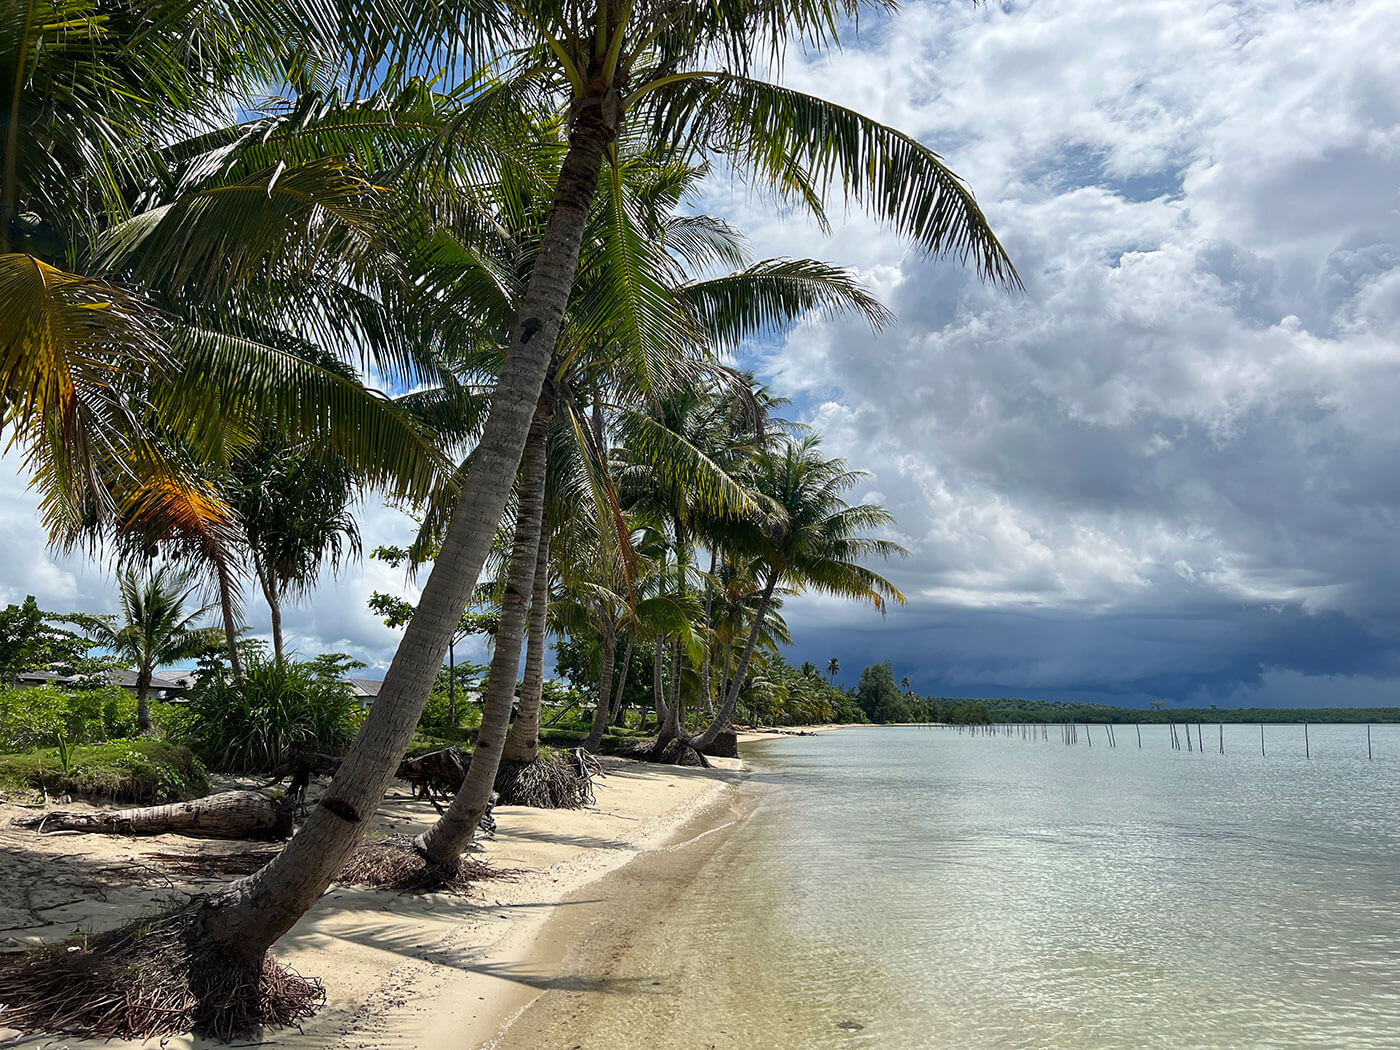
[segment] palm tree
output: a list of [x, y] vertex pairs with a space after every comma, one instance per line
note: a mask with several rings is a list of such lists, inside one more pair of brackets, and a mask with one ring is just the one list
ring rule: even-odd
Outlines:
[[689, 742], [700, 751], [709, 746], [730, 721], [763, 628], [763, 619], [780, 584], [870, 602], [883, 612], [887, 598], [903, 603], [903, 594], [886, 579], [857, 563], [864, 556], [886, 557], [908, 553], [896, 543], [863, 535], [864, 531], [889, 524], [892, 519], [883, 508], [872, 504], [847, 505], [841, 494], [863, 475], [848, 469], [843, 460], [822, 458], [818, 439], [810, 436], [786, 442], [782, 448], [758, 457], [754, 480], [756, 488], [773, 502], [774, 513], [737, 522], [729, 532], [732, 544], [755, 555], [760, 564], [762, 587], [745, 647], [739, 658], [727, 695], [709, 726]]
[[827, 667], [827, 671], [830, 681], [834, 682], [834, 676], [840, 672], [840, 663], [838, 657], [832, 657], [828, 662]]
[[[485, 1], [467, 6], [424, 5], [422, 22], [407, 17], [404, 24], [453, 34], [474, 69], [501, 64], [514, 97], [551, 92], [569, 118], [568, 142], [538, 254], [510, 334], [490, 414], [462, 483], [474, 498], [458, 501], [432, 573], [370, 714], [327, 793], [298, 834], [270, 864], [206, 902], [196, 918], [208, 943], [226, 955], [230, 965], [259, 965], [267, 950], [317, 900], [350, 852], [379, 803], [411, 736], [462, 610], [466, 606], [507, 502], [568, 302], [591, 203], [605, 165], [623, 130], [724, 155], [742, 171], [825, 220], [821, 193], [832, 184], [925, 249], [971, 261], [991, 280], [1013, 285], [1015, 273], [967, 189], [925, 145], [849, 110], [747, 76], [754, 60], [780, 65], [786, 41], [797, 37], [816, 49], [837, 44], [837, 28], [859, 12], [853, 0], [812, 4], [651, 2], [586, 6]], [[377, 53], [361, 65], [375, 68]]]
[[194, 626], [194, 622], [214, 607], [206, 604], [191, 611], [186, 606], [199, 586], [188, 573], [164, 566], [143, 577], [133, 569], [123, 570], [117, 577], [124, 622], [112, 616], [83, 616], [75, 618], [117, 656], [133, 663], [137, 674], [138, 731], [144, 734], [152, 731], [147, 699], [154, 670], [162, 665], [199, 656], [220, 643], [218, 628]]
[[[149, 534], [167, 492], [189, 493], [204, 462], [222, 462], [249, 420], [274, 416], [303, 435], [330, 430], [346, 450], [371, 451], [363, 466], [417, 444], [379, 399], [347, 399], [348, 385], [291, 360], [244, 331], [208, 322], [228, 318], [246, 320], [255, 299], [283, 318], [303, 313], [291, 289], [317, 286], [309, 272], [343, 254], [346, 229], [369, 229], [380, 190], [348, 156], [358, 155], [328, 131], [341, 114], [313, 120], [304, 112], [218, 129], [232, 97], [297, 80], [301, 62], [342, 67], [342, 32], [379, 33], [385, 24], [373, 11], [341, 26], [323, 4], [232, 2], [211, 7], [174, 0], [32, 0], [0, 9], [0, 423], [13, 430], [41, 498], [44, 519], [58, 542], [72, 542], [84, 528], [141, 516]], [[227, 525], [232, 516], [216, 499], [203, 501], [209, 527]], [[408, 454], [422, 465], [433, 458], [418, 446]], [[177, 494], [175, 519], [193, 506]], [[324, 315], [363, 318], [363, 312], [346, 309]], [[143, 129], [161, 127], [161, 146]]]
[[258, 445], [239, 458], [222, 490], [235, 511], [246, 544], [248, 560], [269, 607], [275, 658], [285, 659], [282, 619], [282, 599], [307, 594], [314, 587], [324, 563], [334, 570], [360, 552], [359, 528], [349, 510], [358, 486], [344, 459], [312, 446], [294, 447], [269, 432]]

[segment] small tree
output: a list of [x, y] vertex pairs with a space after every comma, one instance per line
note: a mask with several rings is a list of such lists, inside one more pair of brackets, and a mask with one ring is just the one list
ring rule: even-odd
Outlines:
[[138, 732], [149, 733], [152, 728], [147, 698], [153, 673], [156, 667], [178, 660], [193, 658], [222, 643], [222, 634], [216, 627], [194, 627], [194, 622], [214, 607], [207, 604], [187, 613], [187, 606], [197, 587], [189, 573], [165, 566], [142, 579], [133, 568], [118, 574], [118, 584], [125, 623], [121, 623], [116, 616], [74, 616], [73, 620], [83, 625], [117, 656], [134, 664], [137, 675]]
[[93, 644], [90, 640], [55, 625], [55, 621], [73, 622], [73, 618], [40, 610], [33, 595], [29, 595], [21, 605], [10, 605], [0, 612], [0, 684], [9, 684], [20, 671], [59, 665], [65, 667], [77, 667]]

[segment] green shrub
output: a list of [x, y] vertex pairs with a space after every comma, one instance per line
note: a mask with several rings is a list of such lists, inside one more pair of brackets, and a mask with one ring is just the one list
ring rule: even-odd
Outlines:
[[220, 675], [206, 676], [191, 691], [186, 713], [173, 721], [172, 732], [213, 768], [233, 770], [269, 769], [277, 765], [288, 748], [301, 747], [329, 754], [343, 753], [365, 717], [348, 686], [322, 664], [300, 664], [254, 656], [247, 660], [243, 679], [232, 681]]
[[468, 700], [468, 693], [459, 685], [456, 695], [456, 718], [453, 722], [449, 692], [445, 686], [439, 685], [434, 687], [424, 708], [418, 724], [420, 730], [431, 733], [438, 733], [449, 730], [475, 730], [481, 723], [481, 706]]
[[[38, 747], [100, 742], [137, 736], [136, 699], [120, 686], [108, 684], [92, 689], [65, 690], [49, 685], [28, 689], [19, 688], [0, 690], [0, 752], [20, 752]], [[170, 706], [153, 701], [151, 707], [154, 712]]]
[[188, 748], [152, 738], [32, 751], [24, 754], [0, 755], [0, 786], [47, 791], [51, 795], [69, 794], [93, 799], [151, 804], [195, 798], [208, 792], [206, 772]]

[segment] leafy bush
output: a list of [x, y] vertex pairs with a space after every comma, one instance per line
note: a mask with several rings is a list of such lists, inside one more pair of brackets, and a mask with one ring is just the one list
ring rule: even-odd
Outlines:
[[446, 688], [434, 688], [425, 705], [418, 724], [419, 729], [431, 733], [437, 733], [447, 730], [475, 730], [481, 723], [481, 706], [468, 700], [468, 695], [459, 685], [456, 695], [455, 723], [452, 714], [450, 697]]
[[208, 792], [206, 771], [187, 748], [159, 739], [122, 740], [94, 745], [44, 749], [23, 754], [0, 755], [0, 784], [11, 788], [44, 789], [50, 794], [69, 794], [96, 799], [149, 804], [196, 798]]
[[0, 751], [17, 752], [44, 746], [98, 742], [136, 735], [136, 700], [123, 687], [106, 685], [93, 689], [69, 692], [51, 685], [36, 688], [0, 690]]
[[221, 675], [206, 676], [191, 690], [187, 710], [176, 733], [212, 768], [235, 770], [269, 769], [277, 765], [288, 748], [301, 747], [329, 754], [343, 753], [364, 719], [349, 686], [325, 663], [301, 664], [255, 656], [247, 661], [243, 680], [230, 680]]

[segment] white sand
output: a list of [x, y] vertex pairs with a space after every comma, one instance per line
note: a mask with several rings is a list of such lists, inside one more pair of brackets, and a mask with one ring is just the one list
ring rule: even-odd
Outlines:
[[[546, 811], [515, 807], [498, 808], [499, 834], [476, 856], [498, 867], [525, 869], [517, 880], [481, 882], [469, 898], [450, 895], [400, 896], [382, 891], [334, 886], [274, 949], [282, 962], [325, 981], [329, 1005], [298, 1030], [269, 1032], [266, 1041], [282, 1047], [368, 1049], [449, 1046], [465, 1050], [490, 1045], [504, 1026], [539, 994], [540, 976], [567, 950], [566, 933], [547, 934], [547, 923], [562, 901], [645, 851], [667, 845], [680, 829], [722, 801], [741, 774], [740, 761], [716, 759], [714, 770], [653, 766], [604, 758], [605, 777], [596, 778], [597, 806], [583, 811]], [[0, 947], [60, 939], [78, 929], [98, 933], [152, 908], [157, 902], [212, 886], [179, 876], [164, 877], [148, 854], [246, 850], [247, 843], [213, 843], [171, 835], [129, 839], [90, 835], [42, 837], [10, 826], [10, 819], [27, 811], [0, 805]], [[437, 818], [432, 808], [397, 791], [390, 794], [378, 816], [378, 831], [414, 834]], [[43, 1047], [134, 1046], [139, 1044], [48, 1039], [24, 1044]], [[177, 1036], [164, 1044], [174, 1049], [223, 1045], [210, 1041]]]

